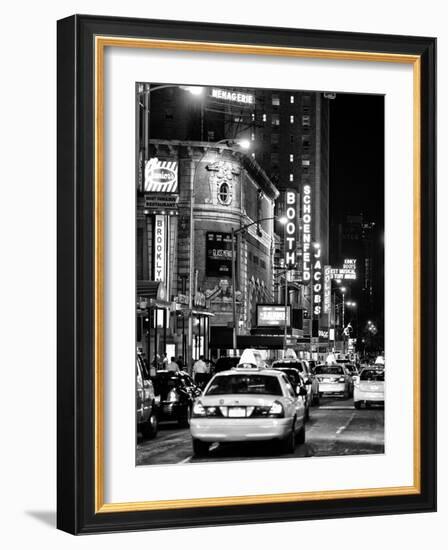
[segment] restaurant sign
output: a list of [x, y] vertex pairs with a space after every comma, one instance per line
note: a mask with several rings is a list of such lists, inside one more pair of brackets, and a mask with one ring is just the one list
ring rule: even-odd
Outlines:
[[178, 190], [178, 161], [160, 160], [156, 157], [154, 157], [145, 162], [144, 191], [150, 193], [176, 193]]

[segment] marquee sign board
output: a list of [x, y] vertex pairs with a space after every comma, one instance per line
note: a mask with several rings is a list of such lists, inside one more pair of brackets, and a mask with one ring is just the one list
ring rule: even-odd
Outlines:
[[145, 163], [144, 186], [144, 191], [148, 193], [177, 193], [178, 189], [178, 162], [176, 161], [160, 160], [156, 157], [150, 159]]
[[330, 270], [330, 275], [332, 279], [341, 280], [356, 280], [357, 277], [356, 272], [356, 265], [357, 259], [345, 259], [342, 268], [335, 268]]
[[253, 94], [238, 92], [230, 90], [223, 89], [213, 88], [210, 93], [210, 97], [217, 100], [226, 102], [235, 103], [251, 106], [255, 104], [255, 98]]
[[[274, 305], [276, 304], [268, 305], [261, 305], [257, 304], [257, 327], [275, 326], [279, 326], [284, 327], [285, 323], [285, 305]], [[291, 318], [290, 306], [287, 306], [286, 311], [287, 319], [286, 317], [287, 326], [290, 326], [290, 316]]]

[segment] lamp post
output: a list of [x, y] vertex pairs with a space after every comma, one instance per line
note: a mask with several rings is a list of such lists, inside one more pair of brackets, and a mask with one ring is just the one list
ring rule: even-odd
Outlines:
[[[171, 84], [164, 84], [153, 87], [148, 83], [143, 84], [137, 84], [138, 96], [142, 96], [143, 102], [138, 102], [144, 108], [143, 121], [143, 129], [144, 153], [142, 161], [142, 172], [143, 176], [142, 179], [143, 183], [141, 191], [144, 191], [144, 169], [145, 161], [149, 160], [150, 132], [150, 114], [151, 108], [150, 97], [151, 93], [162, 89], [173, 88], [179, 88], [189, 93], [194, 96], [198, 96], [202, 95], [204, 88], [200, 86], [187, 86]], [[136, 126], [138, 132], [140, 127], [138, 119]], [[139, 155], [140, 143], [137, 149], [137, 155]], [[140, 111], [139, 107], [137, 104], [137, 115]], [[140, 164], [137, 161], [137, 166]]]
[[[238, 327], [237, 325], [236, 302], [236, 261], [235, 238], [237, 234], [241, 233], [250, 227], [263, 221], [274, 220], [278, 218], [275, 217], [268, 217], [264, 218], [261, 218], [243, 226], [236, 230], [232, 227], [231, 232], [232, 260], [232, 318], [233, 316], [232, 324], [232, 343], [233, 353], [236, 354], [237, 346]], [[287, 221], [286, 217], [282, 217], [277, 220], [285, 226]], [[287, 323], [286, 314], [287, 310], [285, 305], [285, 332]], [[286, 271], [285, 274], [285, 288], [287, 285]], [[287, 288], [286, 289], [285, 295], [287, 291]]]
[[[284, 353], [286, 358], [287, 340], [287, 324], [288, 302], [288, 267], [285, 260], [285, 286], [284, 303], [285, 301], [284, 308]], [[286, 255], [286, 221], [283, 225], [284, 230], [285, 257]]]
[[343, 354], [345, 354], [345, 297], [346, 287], [340, 287], [340, 289], [342, 296], [342, 327], [343, 347]]

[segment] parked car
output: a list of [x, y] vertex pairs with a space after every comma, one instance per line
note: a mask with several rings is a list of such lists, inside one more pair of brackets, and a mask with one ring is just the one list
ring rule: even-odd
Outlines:
[[355, 378], [354, 387], [354, 406], [359, 410], [363, 403], [366, 408], [373, 404], [382, 404], [384, 407], [384, 385], [385, 381], [384, 368], [366, 367], [361, 372], [359, 376]]
[[349, 371], [341, 364], [332, 364], [328, 365], [325, 364], [319, 365], [315, 368], [316, 377], [319, 384], [319, 395], [322, 396], [325, 394], [334, 394], [341, 395], [346, 399], [351, 396], [352, 388], [352, 380]]
[[144, 438], [153, 438], [157, 435], [158, 424], [157, 413], [156, 409], [154, 388], [149, 376], [149, 371], [143, 357], [137, 353], [136, 362], [136, 413], [137, 431], [140, 431]]
[[165, 370], [161, 370], [156, 373], [154, 380], [154, 390], [158, 407], [158, 417], [159, 421], [177, 421], [180, 427], [188, 427], [192, 409], [195, 398], [202, 393], [189, 374], [183, 371], [175, 372]]
[[276, 440], [282, 452], [293, 453], [297, 442], [305, 443], [305, 407], [303, 399], [297, 396], [287, 376], [278, 370], [263, 368], [235, 368], [215, 375], [209, 383], [200, 397], [195, 401], [190, 424], [194, 454], [200, 456], [207, 455], [211, 442], [232, 442]]

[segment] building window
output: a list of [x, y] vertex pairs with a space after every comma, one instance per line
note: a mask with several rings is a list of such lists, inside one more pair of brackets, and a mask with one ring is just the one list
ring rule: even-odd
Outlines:
[[290, 162], [293, 162], [294, 160], [294, 155], [292, 154], [290, 154]]
[[252, 113], [251, 116], [251, 120], [254, 121], [255, 121], [255, 113]]
[[294, 176], [291, 172], [289, 175], [289, 181], [292, 182], [294, 181]]
[[253, 263], [258, 265], [259, 261], [258, 255], [257, 257], [254, 253], [253, 258]]
[[271, 153], [271, 164], [272, 170], [274, 170], [278, 169], [279, 165], [279, 153]]
[[279, 126], [280, 124], [280, 118], [279, 114], [272, 114], [272, 126]]
[[278, 106], [280, 105], [280, 96], [277, 94], [273, 94], [272, 97], [272, 105], [277, 107]]
[[219, 185], [218, 192], [218, 198], [221, 203], [227, 205], [230, 203], [231, 199], [231, 194], [229, 184], [225, 181]]
[[294, 104], [294, 98], [295, 100], [294, 95], [291, 95], [290, 98], [290, 103], [293, 104]]
[[310, 115], [303, 115], [302, 118], [302, 126], [305, 127], [309, 127], [310, 125]]
[[255, 153], [252, 153], [251, 155], [254, 160], [255, 158]]
[[264, 114], [262, 116], [262, 121], [265, 122], [267, 121], [267, 116], [268, 115]]
[[251, 135], [251, 140], [254, 141], [255, 139], [255, 133], [252, 132]]
[[165, 119], [168, 120], [173, 120], [174, 116], [173, 115], [173, 109], [170, 108], [165, 110]]
[[310, 136], [306, 135], [302, 136], [302, 146], [304, 150], [308, 150], [310, 147]]
[[307, 95], [302, 97], [302, 110], [303, 114], [308, 114], [310, 113], [311, 101], [311, 97]]
[[290, 115], [290, 123], [293, 124], [294, 122], [294, 115]]
[[243, 116], [235, 116], [234, 118], [234, 122], [239, 123], [243, 122], [244, 120]]
[[272, 133], [271, 136], [271, 144], [276, 145], [280, 144], [279, 143], [279, 134], [275, 133]]
[[294, 135], [290, 135], [290, 143], [294, 143]]
[[209, 141], [215, 141], [215, 132], [213, 131], [209, 131], [207, 132], [208, 140]]

